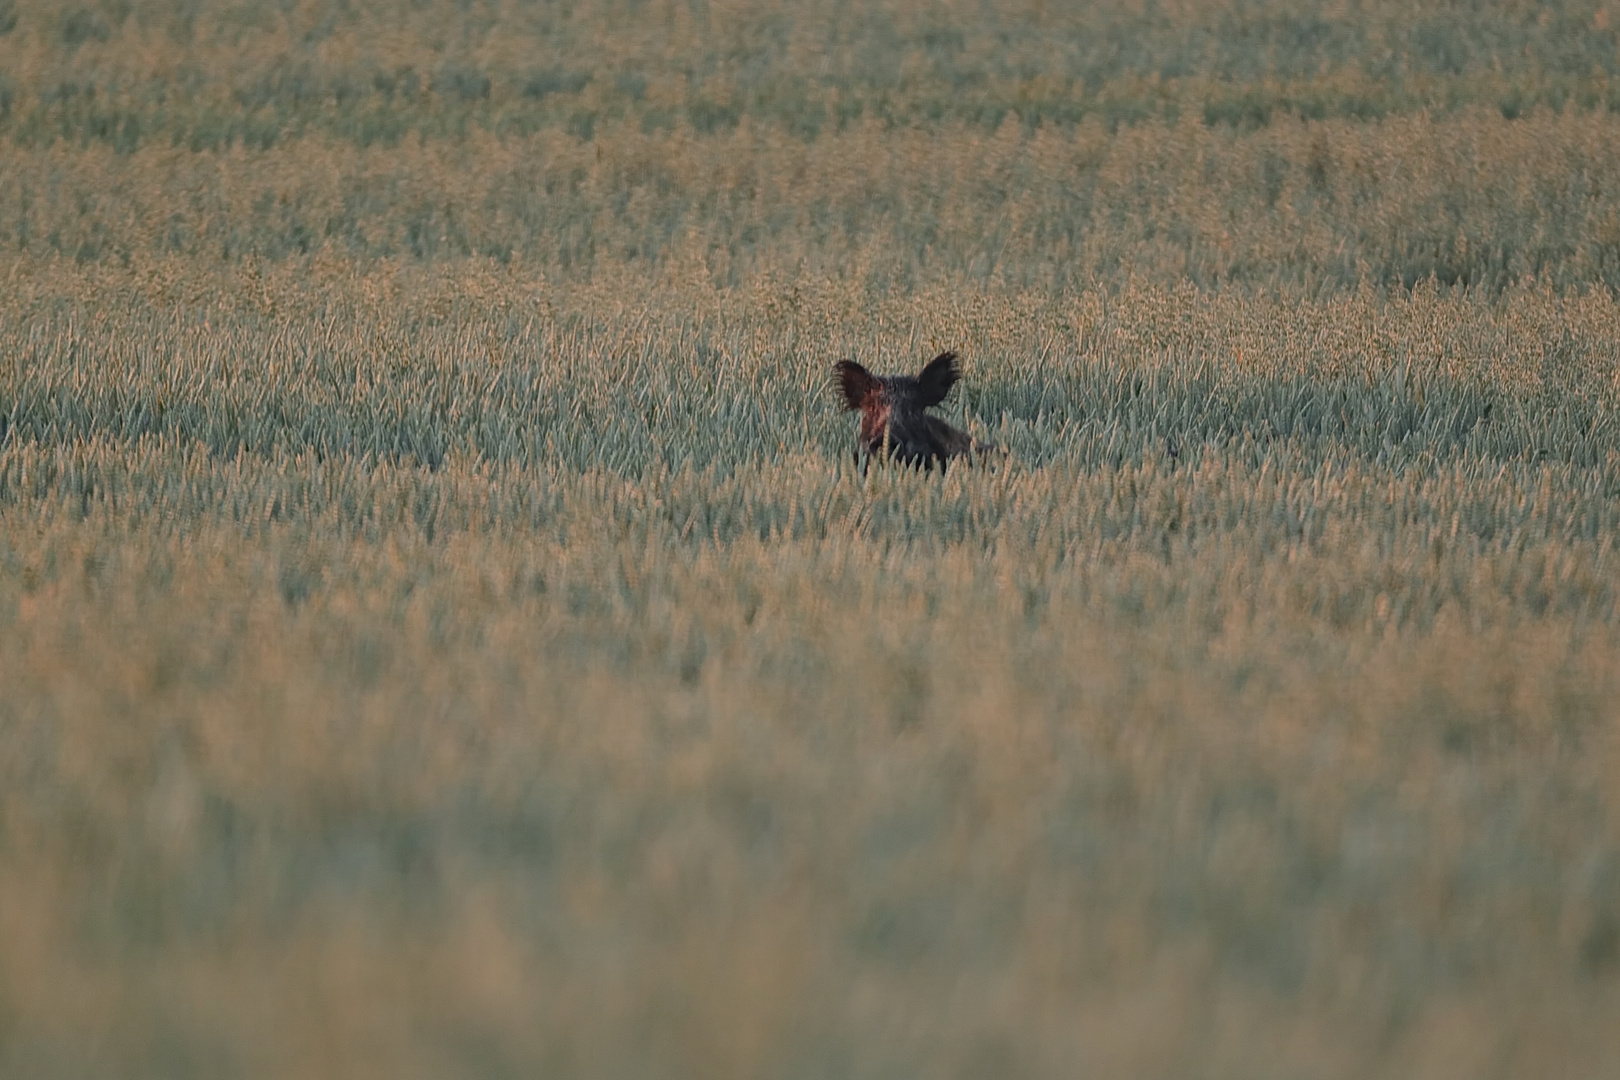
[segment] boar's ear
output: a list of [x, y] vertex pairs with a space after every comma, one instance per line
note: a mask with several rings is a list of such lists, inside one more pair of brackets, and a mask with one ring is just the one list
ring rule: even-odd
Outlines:
[[877, 388], [878, 380], [859, 364], [853, 361], [846, 360], [838, 362], [835, 366], [835, 371], [839, 384], [838, 388], [844, 401], [846, 409], [854, 410], [860, 409], [867, 396]]
[[957, 355], [953, 352], [945, 352], [936, 357], [925, 366], [917, 378], [920, 385], [919, 400], [924, 407], [934, 406], [943, 401], [951, 388], [961, 378], [961, 371]]

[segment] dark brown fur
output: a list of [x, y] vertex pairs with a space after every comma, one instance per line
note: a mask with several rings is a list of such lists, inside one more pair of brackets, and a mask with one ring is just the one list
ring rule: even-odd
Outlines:
[[941, 403], [962, 374], [956, 353], [946, 351], [929, 362], [917, 376], [874, 376], [855, 361], [839, 361], [835, 366], [839, 392], [847, 409], [861, 412], [859, 450], [870, 456], [880, 456], [886, 447], [890, 455], [906, 463], [930, 468], [937, 462], [943, 467], [951, 458], [998, 449], [989, 445], [975, 442], [970, 435], [924, 410]]

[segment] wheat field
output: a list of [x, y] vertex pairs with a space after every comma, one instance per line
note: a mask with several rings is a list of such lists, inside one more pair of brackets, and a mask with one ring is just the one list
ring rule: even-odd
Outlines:
[[[965, 4], [646, 0], [551, 3], [115, 0], [79, 6], [0, 2], [0, 1077], [1270, 1078], [1609, 1077], [1620, 1056], [1620, 57], [1611, 4], [1424, 12], [1393, 3]], [[836, 359], [906, 372], [952, 348], [968, 372], [941, 412], [1009, 456], [943, 473], [859, 465], [830, 381]]]

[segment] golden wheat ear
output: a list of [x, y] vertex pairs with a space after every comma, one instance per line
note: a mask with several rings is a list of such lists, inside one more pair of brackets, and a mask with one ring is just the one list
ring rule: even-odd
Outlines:
[[925, 366], [918, 376], [919, 390], [918, 400], [923, 407], [935, 406], [942, 402], [952, 387], [961, 377], [961, 368], [957, 353], [948, 351], [937, 356]]
[[876, 389], [878, 380], [859, 364], [846, 359], [835, 364], [835, 372], [840, 392], [847, 410], [859, 410], [870, 393]]

